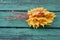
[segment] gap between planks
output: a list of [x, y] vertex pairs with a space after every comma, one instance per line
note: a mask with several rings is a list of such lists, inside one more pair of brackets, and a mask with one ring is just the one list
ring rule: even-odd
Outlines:
[[[0, 10], [0, 12], [10, 12], [14, 11], [19, 12], [28, 12], [28, 10]], [[56, 10], [49, 10], [47, 11], [56, 12], [60, 12], [60, 10], [54, 11]]]
[[[0, 28], [14, 28], [25, 29], [35, 29], [31, 27], [14, 27], [8, 26], [10, 27], [6, 26], [7, 27], [3, 26], [5, 27], [0, 26]], [[37, 28], [40, 29], [60, 29], [60, 27], [39, 27], [41, 28]]]

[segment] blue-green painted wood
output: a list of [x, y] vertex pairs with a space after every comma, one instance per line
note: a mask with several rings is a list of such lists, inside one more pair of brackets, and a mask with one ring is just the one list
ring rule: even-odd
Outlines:
[[4, 28], [0, 28], [0, 40], [60, 40], [60, 30], [59, 32], [60, 29], [16, 29], [12, 28], [10, 29]]
[[[8, 26], [17, 27], [28, 27], [28, 25], [26, 21], [24, 20], [10, 20], [5, 18], [8, 16], [19, 16], [19, 14], [16, 14], [12, 12], [0, 12], [0, 26], [6, 27], [6, 26], [10, 27]], [[60, 27], [60, 12], [55, 12], [56, 16], [54, 21], [50, 27]], [[25, 13], [27, 13], [26, 11]]]
[[[41, 7], [43, 7], [49, 10], [56, 10], [54, 11], [59, 10], [60, 10], [60, 0], [25, 0], [27, 1], [23, 0], [0, 0], [0, 10], [28, 10], [32, 8]], [[37, 4], [38, 4], [38, 5], [37, 6]]]
[[[29, 28], [23, 29], [24, 28], [20, 29], [22, 28], [17, 29], [13, 28], [0, 28], [0, 40], [60, 40], [60, 30], [59, 32], [60, 29], [27, 29]], [[60, 11], [60, 0], [0, 0], [0, 10], [28, 10], [34, 8], [39, 7], [43, 7], [49, 10], [54, 11]], [[23, 27], [21, 26], [26, 27], [28, 27], [28, 25], [23, 19], [22, 21], [18, 20], [12, 20], [14, 21], [5, 19], [6, 16], [18, 16], [18, 15], [11, 12], [2, 12], [0, 11], [0, 26], [5, 26], [3, 27], [10, 26], [15, 27], [13, 26], [19, 27]], [[55, 12], [57, 16], [56, 16], [55, 20], [51, 26], [52, 27], [60, 27], [60, 18], [59, 20], [60, 16], [59, 17], [60, 13], [60, 12]]]

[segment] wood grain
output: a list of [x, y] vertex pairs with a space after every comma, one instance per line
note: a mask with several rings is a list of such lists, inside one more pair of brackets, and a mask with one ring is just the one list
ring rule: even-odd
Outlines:
[[[12, 16], [16, 17], [21, 15], [17, 14], [16, 14], [12, 12], [0, 12], [0, 28], [1, 26], [4, 27], [8, 27], [6, 26], [11, 27], [28, 27], [28, 25], [26, 21], [24, 20], [15, 20], [11, 19], [11, 20], [5, 18], [8, 16]], [[60, 27], [60, 12], [55, 12], [56, 16], [56, 17], [54, 21], [50, 27]], [[26, 13], [27, 15], [27, 12], [23, 12]]]
[[[60, 0], [0, 0], [0, 40], [60, 40]], [[11, 11], [15, 11], [13, 10], [26, 13], [27, 13], [27, 11], [33, 8], [37, 8], [35, 7], [43, 7], [49, 10], [50, 11], [52, 11], [56, 13], [56, 17], [54, 21], [51, 26], [48, 26], [52, 28], [49, 29], [48, 28], [46, 29], [42, 28], [44, 29], [40, 28], [42, 29], [35, 29], [29, 28], [29, 27], [26, 21], [24, 20], [8, 20], [4, 18], [7, 16], [19, 16], [19, 14], [16, 14]], [[21, 11], [21, 10], [22, 10], [23, 11]], [[24, 12], [24, 11], [25, 11], [26, 12]], [[11, 27], [12, 27], [12, 28], [11, 29]], [[17, 27], [19, 28], [16, 28]]]
[[[38, 7], [43, 7], [49, 10], [53, 10], [57, 11], [55, 10], [60, 10], [60, 0], [25, 0], [27, 1], [23, 0], [24, 1], [20, 0], [15, 1], [17, 0], [1, 0], [0, 3], [0, 10], [27, 10]], [[37, 4], [38, 4], [38, 5], [37, 6]]]
[[3, 40], [60, 40], [60, 30], [59, 32], [60, 29], [20, 29], [10, 28], [12, 29], [8, 28], [9, 29], [5, 28], [0, 28], [0, 39]]

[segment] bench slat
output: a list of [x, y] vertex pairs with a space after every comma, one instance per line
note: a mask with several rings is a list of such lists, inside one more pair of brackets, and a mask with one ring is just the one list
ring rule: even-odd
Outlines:
[[[19, 14], [16, 14], [12, 12], [0, 12], [0, 26], [4, 27], [8, 26], [9, 27], [28, 27], [28, 25], [26, 21], [24, 20], [9, 20], [5, 18], [8, 16], [19, 16]], [[60, 27], [60, 12], [54, 12], [56, 13], [56, 17], [54, 21], [50, 27]], [[26, 13], [28, 12], [23, 12]]]
[[10, 29], [4, 28], [0, 28], [0, 39], [5, 40], [21, 40], [19, 39], [24, 40], [33, 40], [31, 39], [36, 40], [43, 40], [41, 39], [46, 40], [60, 40], [60, 30], [59, 32], [60, 29], [16, 29], [12, 28]]
[[56, 10], [54, 11], [59, 10], [60, 10], [60, 0], [25, 0], [27, 1], [23, 0], [1, 0], [0, 3], [0, 10], [27, 10], [38, 7], [43, 7], [49, 10]]

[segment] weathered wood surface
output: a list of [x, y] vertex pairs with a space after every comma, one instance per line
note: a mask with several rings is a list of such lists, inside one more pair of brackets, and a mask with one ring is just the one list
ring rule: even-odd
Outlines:
[[12, 29], [8, 28], [10, 29], [4, 28], [0, 28], [0, 40], [60, 40], [60, 30], [59, 32], [60, 29], [20, 29], [10, 28]]
[[[31, 29], [31, 28], [28, 28], [28, 25], [25, 20], [20, 21], [20, 20], [14, 20], [12, 21], [12, 20], [7, 20], [7, 19], [5, 19], [6, 16], [18, 16], [17, 14], [12, 13], [11, 11], [13, 11], [13, 10], [18, 10], [19, 11], [19, 10], [29, 10], [33, 8], [36, 8], [36, 7], [43, 7], [51, 11], [53, 11], [56, 13], [56, 17], [52, 25], [50, 27], [56, 27], [56, 28], [60, 28], [60, 0], [0, 0], [0, 27], [22, 27], [22, 28], [0, 28], [0, 40], [60, 40], [60, 29]], [[12, 10], [8, 12], [8, 10]], [[27, 28], [25, 28], [26, 26]], [[23, 28], [24, 27], [24, 28]]]
[[59, 10], [60, 10], [60, 0], [0, 0], [0, 10], [28, 10], [32, 8], [41, 7], [43, 7], [49, 10], [56, 10], [54, 11]]
[[[28, 27], [28, 25], [26, 21], [24, 20], [9, 20], [5, 18], [8, 16], [19, 16], [19, 14], [16, 14], [12, 12], [0, 12], [0, 26], [5, 27], [7, 26], [10, 27], [8, 26], [13, 27]], [[60, 12], [55, 12], [56, 16], [56, 17], [54, 21], [50, 27], [60, 27]], [[28, 13], [26, 12], [25, 12], [26, 14]]]
[[[14, 10], [19, 10], [17, 11], [22, 10], [30, 10], [31, 8], [42, 7], [43, 7], [51, 11], [57, 11], [57, 12], [55, 12], [57, 16], [56, 16], [55, 20], [51, 26], [52, 27], [60, 27], [60, 20], [59, 22], [60, 18], [59, 20], [60, 16], [59, 17], [60, 13], [59, 11], [58, 13], [59, 10], [60, 11], [60, 0], [25, 0], [27, 1], [23, 0], [0, 0], [0, 26], [13, 26], [24, 27], [28, 27], [28, 25], [25, 21], [24, 19], [23, 21], [17, 20], [13, 21], [9, 20], [11, 21], [5, 19], [4, 17], [7, 16], [19, 16], [11, 12], [3, 12], [4, 11], [9, 10], [13, 11]], [[1, 11], [2, 10], [2, 13]]]

